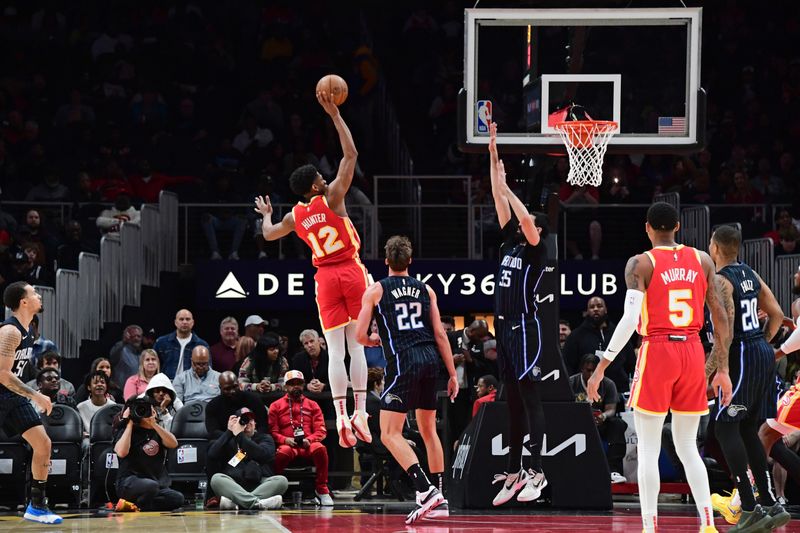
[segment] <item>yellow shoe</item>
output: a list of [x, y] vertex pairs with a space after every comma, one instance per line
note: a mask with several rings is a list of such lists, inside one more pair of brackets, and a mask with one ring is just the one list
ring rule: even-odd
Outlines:
[[723, 496], [719, 494], [715, 493], [711, 495], [711, 500], [713, 509], [721, 514], [728, 524], [737, 524], [741, 516], [741, 505], [734, 506], [730, 503], [737, 492], [737, 488], [727, 496]]
[[711, 526], [707, 526], [702, 529], [701, 529], [700, 533], [718, 533], [718, 531], [713, 525]]
[[115, 507], [116, 512], [139, 512], [139, 508], [135, 504], [124, 499], [120, 498]]

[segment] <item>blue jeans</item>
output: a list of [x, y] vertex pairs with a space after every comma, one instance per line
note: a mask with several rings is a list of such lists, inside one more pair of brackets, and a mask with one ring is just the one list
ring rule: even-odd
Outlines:
[[231, 253], [238, 252], [240, 246], [246, 229], [246, 220], [236, 216], [231, 217], [223, 220], [213, 215], [207, 213], [203, 215], [201, 224], [209, 246], [212, 252], [220, 253], [216, 232], [221, 231], [233, 233], [231, 248]]

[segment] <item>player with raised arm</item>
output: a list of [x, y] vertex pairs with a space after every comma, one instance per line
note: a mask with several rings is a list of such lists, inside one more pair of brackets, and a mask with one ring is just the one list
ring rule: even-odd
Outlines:
[[[503, 482], [502, 488], [493, 500], [493, 506], [502, 505], [515, 496], [518, 501], [525, 502], [538, 499], [547, 483], [541, 464], [541, 454], [545, 422], [540, 390], [542, 372], [538, 364], [541, 353], [541, 329], [537, 313], [538, 308], [535, 296], [546, 266], [547, 252], [543, 239], [548, 236], [547, 217], [540, 213], [529, 214], [523, 203], [507, 186], [504, 165], [498, 156], [496, 142], [496, 123], [490, 124], [490, 172], [493, 196], [503, 239], [500, 249], [500, 264], [495, 286], [495, 327], [497, 343], [497, 358], [501, 378], [505, 386], [509, 416], [509, 451], [506, 472], [495, 476], [493, 483]], [[526, 469], [522, 464], [523, 438], [529, 433], [530, 468]]]
[[[741, 503], [741, 514], [736, 525], [728, 531], [752, 531], [773, 529], [785, 524], [792, 518], [775, 499], [764, 449], [758, 435], [760, 421], [776, 417], [776, 376], [774, 351], [764, 338], [773, 338], [783, 322], [783, 312], [767, 284], [747, 265], [737, 260], [742, 238], [740, 231], [732, 226], [725, 225], [717, 228], [712, 235], [709, 250], [716, 267], [720, 289], [720, 300], [727, 313], [733, 334], [729, 367], [733, 389], [730, 405], [726, 409], [718, 404], [713, 415], [715, 420], [715, 433], [734, 479]], [[747, 472], [749, 466], [758, 489], [758, 506]], [[768, 317], [764, 331], [759, 325], [758, 310], [765, 311]]]
[[32, 474], [30, 500], [24, 514], [24, 519], [45, 524], [59, 524], [63, 519], [49, 510], [45, 493], [51, 454], [51, 442], [45, 431], [40, 416], [31, 403], [32, 401], [44, 415], [49, 415], [52, 409], [51, 400], [43, 394], [30, 388], [19, 379], [31, 357], [35, 341], [29, 327], [33, 316], [42, 311], [41, 297], [30, 284], [21, 281], [12, 283], [4, 290], [3, 299], [4, 305], [12, 310], [12, 316], [0, 323], [0, 427], [10, 436], [18, 434], [29, 443], [33, 451], [31, 465]]
[[[340, 447], [355, 447], [356, 437], [368, 443], [372, 440], [368, 427], [366, 407], [367, 366], [363, 348], [355, 339], [357, 328], [356, 320], [361, 307], [361, 298], [368, 284], [368, 274], [359, 257], [360, 238], [347, 213], [344, 198], [352, 182], [358, 154], [351, 134], [331, 96], [324, 91], [316, 93], [319, 103], [331, 118], [338, 133], [343, 153], [336, 178], [329, 185], [313, 165], [304, 165], [293, 171], [290, 177], [290, 187], [294, 193], [305, 198], [305, 202], [300, 202], [275, 225], [271, 220], [273, 209], [268, 197], [255, 197], [256, 211], [263, 215], [262, 233], [265, 240], [276, 240], [294, 231], [312, 249], [312, 263], [316, 268], [316, 298], [321, 325], [328, 345], [330, 386], [337, 418], [336, 421]], [[349, 419], [346, 406], [348, 377], [344, 362], [347, 347], [350, 357], [350, 378], [352, 382], [356, 412]]]
[[[409, 276], [408, 267], [411, 262], [412, 248], [409, 240], [402, 236], [392, 236], [385, 246], [389, 276], [371, 285], [364, 294], [358, 324], [369, 324], [374, 313], [380, 332], [369, 335], [366, 328], [359, 328], [356, 340], [367, 346], [382, 346], [387, 360], [385, 381], [387, 385], [382, 394], [380, 419], [381, 441], [414, 482], [416, 489], [416, 508], [406, 517], [406, 525], [425, 517], [441, 517], [449, 515], [447, 503], [442, 494], [444, 465], [442, 446], [436, 431], [436, 385], [439, 357], [443, 361], [449, 375], [447, 391], [451, 401], [458, 393], [458, 384], [450, 344], [441, 322], [435, 292], [423, 282]], [[425, 444], [432, 481], [426, 475], [402, 433], [407, 413], [414, 409], [418, 427]]]
[[667, 413], [672, 411], [672, 431], [676, 452], [683, 465], [700, 516], [702, 533], [715, 532], [707, 472], [696, 445], [696, 436], [701, 415], [708, 413], [705, 357], [699, 334], [704, 318], [704, 302], [710, 310], [715, 340], [711, 355], [718, 370], [712, 382], [713, 390], [720, 390], [720, 407], [730, 404], [731, 388], [728, 366], [728, 353], [731, 337], [728, 315], [721, 301], [722, 279], [716, 275], [713, 262], [707, 253], [674, 242], [679, 226], [678, 210], [666, 203], [657, 202], [648, 209], [645, 229], [653, 247], [650, 251], [631, 257], [625, 268], [626, 294], [623, 316], [614, 332], [602, 359], [586, 387], [591, 401], [599, 401], [598, 388], [605, 370], [628, 341], [637, 326], [643, 342], [638, 356], [629, 403], [633, 409], [638, 443], [638, 479], [644, 532], [651, 533], [657, 529], [657, 504], [660, 485], [658, 466], [663, 423]]

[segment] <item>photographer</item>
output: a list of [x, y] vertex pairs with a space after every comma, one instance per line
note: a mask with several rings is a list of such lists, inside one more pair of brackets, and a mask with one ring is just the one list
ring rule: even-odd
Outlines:
[[322, 506], [334, 506], [327, 484], [328, 480], [328, 457], [326, 448], [322, 443], [327, 433], [321, 409], [317, 403], [303, 396], [305, 381], [303, 374], [297, 370], [291, 370], [285, 374], [285, 396], [271, 404], [269, 410], [269, 425], [274, 439], [278, 447], [275, 458], [275, 471], [280, 474], [296, 457], [311, 458], [316, 468], [316, 479], [315, 484], [316, 494]]
[[228, 419], [227, 429], [208, 449], [208, 458], [225, 465], [221, 472], [213, 475], [210, 482], [213, 490], [220, 498], [220, 509], [254, 509], [258, 510], [279, 509], [282, 504], [282, 494], [288, 489], [288, 480], [283, 476], [275, 476], [272, 467], [275, 456], [275, 445], [271, 435], [256, 432], [255, 415], [250, 409], [243, 407]]
[[178, 443], [174, 435], [157, 424], [154, 408], [150, 398], [136, 398], [128, 401], [114, 433], [114, 450], [119, 459], [119, 467], [116, 484], [117, 492], [120, 498], [116, 506], [116, 511], [169, 511], [182, 506], [184, 499], [182, 494], [169, 488], [170, 482], [165, 466], [165, 447], [172, 449], [177, 447]]

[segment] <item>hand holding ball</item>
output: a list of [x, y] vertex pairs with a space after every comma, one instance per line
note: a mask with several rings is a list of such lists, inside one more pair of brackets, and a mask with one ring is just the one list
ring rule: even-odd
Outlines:
[[348, 94], [348, 87], [344, 79], [339, 76], [334, 74], [330, 74], [325, 76], [318, 81], [316, 88], [316, 93], [324, 92], [331, 96], [332, 102], [338, 107], [346, 101]]

